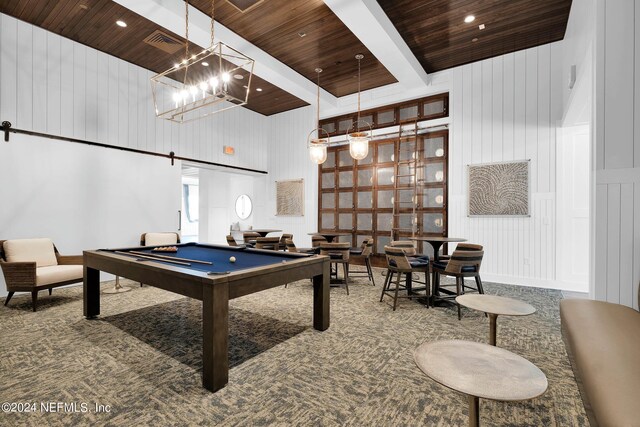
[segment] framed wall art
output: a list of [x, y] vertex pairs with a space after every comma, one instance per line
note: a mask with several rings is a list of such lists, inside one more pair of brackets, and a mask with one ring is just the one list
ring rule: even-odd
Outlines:
[[486, 216], [493, 217], [499, 216], [514, 217], [525, 217], [530, 216], [530, 160], [516, 161], [468, 165], [468, 216], [473, 217], [482, 217]]
[[276, 216], [304, 216], [304, 180], [302, 179], [294, 180], [276, 181]]

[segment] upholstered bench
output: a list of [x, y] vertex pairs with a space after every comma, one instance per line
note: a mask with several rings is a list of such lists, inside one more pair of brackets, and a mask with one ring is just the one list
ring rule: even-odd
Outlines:
[[575, 299], [561, 300], [560, 307], [562, 333], [584, 404], [591, 426], [610, 426], [623, 427], [640, 426], [640, 312], [625, 306], [599, 301]]
[[61, 256], [50, 239], [43, 238], [41, 239], [30, 239], [0, 240], [0, 263], [4, 276], [8, 295], [5, 301], [5, 307], [15, 292], [31, 292], [33, 310], [35, 313], [37, 306], [37, 295], [40, 290], [48, 289], [50, 295], [52, 288], [83, 281], [83, 262], [82, 255], [72, 256]]

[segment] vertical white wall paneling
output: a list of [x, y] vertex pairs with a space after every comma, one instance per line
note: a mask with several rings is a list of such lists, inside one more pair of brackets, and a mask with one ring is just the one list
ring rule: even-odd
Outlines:
[[98, 102], [98, 92], [103, 90], [102, 81], [98, 82], [98, 52], [92, 49], [87, 49], [85, 59], [85, 98], [84, 102], [85, 108], [84, 117], [85, 139], [92, 141], [98, 141], [98, 130], [100, 127], [100, 122]]
[[619, 301], [633, 302], [633, 272], [634, 268], [633, 263], [633, 257], [634, 235], [626, 230], [633, 230], [634, 226], [634, 183], [625, 182], [620, 185], [620, 240], [619, 245], [620, 249], [619, 270]]
[[32, 30], [32, 26], [18, 26], [17, 31], [17, 69], [20, 70], [17, 74], [17, 91], [18, 95], [17, 99], [16, 108], [17, 117], [15, 127], [23, 127], [29, 129], [33, 127], [33, 100], [32, 96], [33, 92], [33, 81]]
[[150, 90], [150, 85], [147, 80], [145, 72], [134, 73], [136, 84], [139, 88], [140, 93], [137, 99], [136, 108], [134, 113], [137, 125], [135, 128], [137, 133], [135, 139], [139, 148], [143, 150], [152, 151], [148, 149], [147, 135], [148, 127], [146, 118], [148, 115], [148, 106], [144, 101], [143, 94], [144, 90]]
[[[262, 178], [263, 183], [256, 182], [256, 197], [257, 201], [256, 218], [263, 218], [264, 224], [256, 222], [254, 226], [282, 229], [285, 233], [292, 233], [297, 246], [310, 246], [310, 237], [308, 233], [317, 230], [318, 167], [309, 160], [306, 143], [308, 134], [315, 126], [315, 107], [310, 106], [270, 116], [269, 123], [268, 141], [269, 147], [268, 166], [269, 176]], [[279, 180], [304, 179], [304, 192], [305, 204], [304, 217], [276, 217], [276, 197], [275, 182]]]
[[504, 151], [503, 144], [504, 118], [503, 108], [505, 101], [503, 93], [503, 83], [505, 79], [504, 72], [504, 66], [505, 56], [500, 56], [493, 59], [492, 80], [492, 116], [499, 120], [492, 120], [492, 132], [491, 130], [492, 145], [491, 158], [502, 161]]
[[[503, 91], [503, 109], [502, 122], [503, 134], [502, 155], [501, 160], [506, 161], [514, 159], [515, 127], [515, 55], [511, 54], [503, 56], [503, 79], [502, 83]], [[501, 267], [503, 274], [509, 276], [514, 276], [516, 275], [515, 236], [514, 222], [505, 220], [501, 222], [506, 235], [502, 243], [505, 250], [504, 261]]]
[[637, 84], [640, 80], [640, 63], [637, 56], [640, 48], [640, 7], [637, 2], [629, 1], [598, 0], [594, 6], [596, 20], [592, 64], [594, 69], [593, 110], [595, 165], [595, 182], [596, 202], [592, 209], [594, 213], [594, 273], [591, 288], [595, 298], [634, 307], [638, 306], [637, 295], [640, 278], [640, 225], [637, 218], [640, 207], [638, 196], [640, 184], [640, 149], [638, 129], [638, 106], [640, 102], [640, 91]]
[[634, 1], [624, 1], [606, 0], [603, 18], [606, 32], [604, 43], [606, 58], [604, 81], [604, 117], [605, 121], [604, 140], [617, 140], [621, 143], [606, 144], [604, 163], [606, 169], [615, 168], [626, 168], [633, 167], [633, 118], [634, 94], [633, 90], [629, 90], [629, 86], [634, 80], [634, 64], [632, 57], [634, 38]]
[[[158, 120], [156, 120], [155, 113], [153, 106], [146, 103], [142, 103], [144, 122], [146, 125], [146, 151], [159, 151], [157, 147], [157, 124]], [[150, 81], [149, 79], [153, 76], [153, 72], [147, 71], [143, 74], [142, 82], [147, 82], [146, 84], [141, 82], [141, 87], [146, 87], [151, 91]]]
[[33, 46], [32, 57], [34, 58], [33, 65], [33, 90], [32, 95], [33, 123], [32, 125], [34, 130], [40, 132], [47, 132], [47, 118], [46, 114], [48, 101], [47, 96], [47, 32], [41, 28], [33, 27]]
[[[537, 105], [538, 109], [537, 114], [537, 158], [539, 162], [551, 165], [551, 155], [550, 151], [551, 143], [551, 134], [555, 135], [555, 126], [552, 133], [550, 120], [551, 108], [551, 104], [550, 100], [551, 94], [550, 90], [551, 84], [551, 64], [550, 45], [546, 45], [540, 46], [539, 50], [540, 54], [538, 58], [538, 84]], [[552, 181], [554, 170], [549, 170], [548, 173], [539, 173], [537, 177], [538, 192], [553, 192], [555, 188]]]
[[[558, 87], [560, 76], [551, 72], [554, 63], [561, 63], [561, 43], [554, 43], [455, 68], [451, 74], [451, 93], [452, 115], [450, 144], [449, 235], [464, 238], [484, 245], [483, 276], [487, 280], [546, 287], [560, 286], [555, 277], [555, 244], [556, 240], [555, 213], [555, 135], [556, 121], [562, 117], [562, 93], [552, 93], [551, 86]], [[531, 216], [527, 218], [467, 218], [467, 164], [531, 159]]]
[[[61, 54], [61, 38], [53, 33], [46, 32], [46, 91], [47, 95], [46, 112], [46, 132], [55, 135], [60, 135], [61, 131], [61, 80], [62, 76], [61, 71], [62, 61], [60, 60]], [[0, 51], [4, 52], [4, 44]], [[5, 15], [2, 15], [2, 19], [5, 19]]]
[[117, 137], [117, 145], [125, 146], [129, 146], [130, 144], [128, 140], [129, 117], [129, 100], [130, 96], [129, 91], [129, 74], [130, 64], [124, 61], [117, 60], [118, 74], [117, 83], [118, 109], [116, 130], [118, 130]]
[[481, 111], [479, 123], [480, 127], [481, 142], [480, 146], [481, 150], [481, 162], [489, 162], [493, 157], [492, 149], [493, 143], [492, 135], [493, 125], [493, 60], [481, 61], [481, 84], [479, 88], [481, 107]]
[[504, 161], [510, 160], [514, 160], [514, 144], [515, 100], [515, 55], [510, 54], [504, 56], [503, 62], [504, 68], [502, 85], [503, 89], [503, 148], [502, 157]]
[[73, 114], [73, 137], [80, 139], [86, 139], [86, 116], [87, 112], [86, 99], [86, 52], [87, 50], [84, 46], [77, 43], [73, 43], [73, 56], [72, 60], [73, 64]]
[[[462, 68], [457, 68], [452, 71], [456, 76], [453, 82], [455, 86], [450, 95], [450, 114], [452, 121], [457, 122], [462, 120], [463, 115], [462, 106], [465, 104], [462, 102], [463, 96], [463, 87]], [[449, 136], [450, 139], [448, 156], [461, 160], [462, 156], [458, 155], [457, 150], [462, 150], [462, 132], [458, 132], [451, 128]], [[458, 166], [451, 172], [452, 177], [450, 185], [456, 193], [462, 192], [462, 180], [463, 168]], [[464, 126], [460, 121], [459, 126]]]
[[621, 211], [620, 196], [620, 184], [610, 184], [608, 189], [607, 206], [607, 215], [608, 219], [607, 226], [607, 256], [606, 269], [607, 273], [606, 280], [607, 286], [606, 297], [607, 301], [619, 303], [620, 293], [619, 283], [620, 277], [620, 242], [621, 238], [620, 219]]
[[112, 89], [112, 83], [109, 77], [109, 56], [101, 52], [97, 52], [97, 74], [98, 86], [96, 102], [96, 115], [97, 119], [96, 136], [98, 142], [109, 143], [110, 139], [109, 138], [109, 119], [111, 112], [111, 105], [109, 101], [109, 95]]
[[596, 226], [595, 233], [595, 239], [592, 243], [594, 247], [596, 264], [594, 273], [594, 282], [595, 286], [593, 290], [593, 296], [599, 300], [607, 300], [607, 273], [608, 259], [607, 234], [608, 230], [607, 226], [608, 220], [608, 185], [596, 185], [595, 200], [595, 221], [601, 226]]
[[[75, 114], [74, 105], [74, 43], [70, 40], [60, 37], [60, 65], [61, 73], [60, 110], [60, 134], [64, 136], [74, 136], [74, 118]], [[19, 26], [28, 25], [22, 22], [19, 22]]]
[[[5, 15], [0, 15], [0, 37], [2, 44], [0, 55], [0, 107], [1, 119], [11, 121], [14, 127], [40, 131], [115, 145], [124, 146], [168, 154], [172, 149], [178, 155], [263, 170], [267, 169], [267, 126], [271, 119], [244, 108], [235, 108], [205, 120], [181, 125], [157, 119], [154, 113], [149, 79], [154, 73], [134, 65]], [[222, 145], [233, 145], [238, 153], [234, 156], [222, 156]]]
[[118, 103], [119, 89], [118, 81], [119, 77], [119, 62], [117, 58], [107, 55], [107, 80], [105, 81], [107, 88], [107, 104], [108, 108], [107, 115], [107, 143], [114, 145], [118, 145], [119, 137], [119, 125], [118, 121], [119, 105]]
[[[154, 114], [149, 79], [151, 72], [0, 13], [0, 120], [10, 120], [14, 127], [163, 153], [173, 150], [179, 155], [264, 170], [268, 167], [267, 148], [269, 118], [243, 108], [235, 108], [205, 121], [180, 125], [157, 119]], [[20, 184], [7, 189], [6, 198], [13, 202], [0, 210], [0, 238], [51, 237], [64, 253], [80, 253], [82, 249], [136, 244], [140, 233], [145, 231], [177, 229], [177, 212], [180, 208], [180, 161], [173, 168], [167, 159], [14, 134], [9, 143], [0, 144], [0, 169], [3, 180]], [[227, 142], [235, 147], [239, 155], [222, 157], [222, 146]], [[229, 223], [228, 214], [224, 233], [215, 238], [223, 242]], [[0, 278], [0, 296], [6, 292]]]
[[[142, 100], [146, 99], [145, 93], [149, 91], [148, 87], [139, 88], [137, 77], [140, 73], [138, 69], [134, 67], [128, 67], [127, 83], [128, 87], [127, 93], [128, 95], [127, 110], [127, 122], [128, 120], [127, 135], [128, 145], [131, 147], [138, 147], [137, 134], [140, 127], [136, 121], [137, 115], [138, 105]], [[140, 89], [141, 93], [137, 93]]]

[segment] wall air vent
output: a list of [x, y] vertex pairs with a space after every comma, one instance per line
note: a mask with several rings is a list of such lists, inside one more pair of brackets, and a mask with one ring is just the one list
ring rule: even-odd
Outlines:
[[162, 50], [167, 53], [172, 54], [176, 53], [179, 49], [184, 48], [184, 43], [170, 35], [160, 30], [156, 30], [144, 39], [143, 41], [148, 44]]
[[228, 4], [229, 3], [241, 12], [245, 13], [257, 6], [264, 1], [262, 0], [227, 0]]

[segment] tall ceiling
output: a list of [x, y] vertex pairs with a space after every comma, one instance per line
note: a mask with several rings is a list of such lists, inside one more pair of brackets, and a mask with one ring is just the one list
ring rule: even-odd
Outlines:
[[[492, 57], [560, 40], [564, 37], [572, 0], [425, 0], [421, 1], [409, 0], [377, 0], [427, 73], [431, 73]], [[476, 19], [469, 23], [464, 23], [464, 18], [472, 14]], [[478, 28], [482, 24], [486, 27], [482, 30]]]
[[[322, 67], [321, 81], [323, 102], [335, 105], [337, 98], [357, 92], [357, 54], [365, 54], [361, 66], [361, 89], [365, 90], [395, 83], [408, 90], [424, 75], [479, 60], [563, 39], [572, 0], [388, 0], [243, 0], [232, 0], [237, 4], [255, 4], [243, 13], [227, 0], [215, 0], [216, 38], [221, 33], [235, 42], [224, 41], [256, 59], [256, 70], [247, 107], [266, 116], [307, 105], [315, 100], [316, 67]], [[4, 13], [158, 73], [166, 70], [184, 57], [184, 4], [182, 0], [58, 0], [3, 0], [0, 4], [0, 12]], [[191, 0], [190, 25], [190, 45], [204, 47], [207, 41], [203, 38], [193, 40], [198, 28], [201, 34], [208, 33], [211, 0]], [[158, 29], [177, 41], [177, 52], [169, 53], [143, 41]], [[475, 21], [465, 24], [464, 17], [475, 14]], [[115, 26], [117, 20], [126, 21], [126, 29]], [[419, 79], [406, 79], [411, 73]]]

